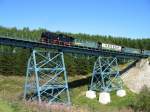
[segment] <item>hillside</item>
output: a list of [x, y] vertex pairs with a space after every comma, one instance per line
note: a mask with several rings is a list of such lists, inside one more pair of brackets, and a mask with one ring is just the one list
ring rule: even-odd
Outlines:
[[135, 67], [132, 68], [128, 71], [122, 75], [122, 78], [126, 86], [132, 91], [136, 93], [139, 93], [143, 86], [146, 85], [144, 86], [150, 87], [150, 65], [148, 59], [142, 59], [141, 61], [137, 63]]
[[[66, 107], [55, 106], [55, 108], [51, 108], [50, 106], [49, 110], [45, 105], [39, 106], [34, 102], [32, 103], [28, 102], [24, 102], [22, 99], [23, 93], [23, 88], [25, 76], [4, 76], [0, 74], [0, 112], [62, 112], [62, 107], [64, 110], [65, 108]], [[111, 104], [105, 105], [100, 104], [98, 101], [98, 95], [97, 93], [97, 98], [93, 100], [86, 98], [85, 94], [87, 90], [88, 86], [89, 85], [82, 85], [76, 87], [70, 88], [70, 92], [72, 105], [72, 111], [63, 111], [64, 112], [99, 112], [99, 110], [102, 112], [134, 112], [126, 107], [130, 104], [130, 101], [132, 101], [135, 95], [129, 91], [127, 89], [127, 96], [123, 98], [117, 97], [115, 92], [111, 92], [112, 100]], [[75, 76], [77, 77], [69, 77], [69, 82], [71, 83], [72, 81], [81, 80], [80, 82], [82, 83], [82, 80], [86, 79], [88, 77], [79, 76]], [[54, 111], [49, 111], [52, 110]]]

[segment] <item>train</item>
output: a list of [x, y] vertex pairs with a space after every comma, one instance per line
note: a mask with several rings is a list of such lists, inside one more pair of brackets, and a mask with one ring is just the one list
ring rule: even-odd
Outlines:
[[70, 36], [63, 34], [59, 33], [55, 33], [46, 31], [44, 32], [42, 32], [40, 40], [40, 42], [50, 44], [55, 44], [65, 46], [84, 47], [82, 48], [93, 49], [93, 48], [97, 50], [103, 49], [101, 50], [110, 50], [120, 52], [132, 53], [137, 54], [149, 55], [150, 57], [150, 51], [148, 50], [138, 49], [126, 47], [117, 45], [104, 43], [100, 42], [89, 41], [83, 40], [76, 38], [74, 38]]

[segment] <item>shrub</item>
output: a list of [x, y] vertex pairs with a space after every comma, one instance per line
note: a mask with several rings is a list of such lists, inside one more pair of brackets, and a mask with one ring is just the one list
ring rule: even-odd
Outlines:
[[131, 101], [131, 106], [130, 104], [131, 108], [134, 108], [132, 109], [136, 112], [150, 112], [150, 88], [147, 88], [146, 86], [144, 87], [143, 88], [139, 94], [137, 95], [133, 101], [132, 103]]

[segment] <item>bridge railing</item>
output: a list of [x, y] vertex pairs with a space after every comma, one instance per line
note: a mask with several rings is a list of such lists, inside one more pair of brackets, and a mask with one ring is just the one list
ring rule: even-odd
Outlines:
[[29, 36], [29, 35], [22, 34], [18, 34], [7, 32], [9, 33], [0, 33], [0, 35], [1, 37], [10, 38], [21, 40], [31, 41], [36, 42], [40, 41], [39, 40], [38, 38], [34, 38]]

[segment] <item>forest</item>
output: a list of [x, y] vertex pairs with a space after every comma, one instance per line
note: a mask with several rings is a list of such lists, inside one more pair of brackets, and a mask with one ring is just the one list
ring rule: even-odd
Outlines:
[[[25, 75], [27, 61], [30, 55], [30, 50], [28, 49], [19, 48], [6, 46], [0, 45], [0, 74], [9, 75]], [[129, 47], [141, 49], [145, 49], [150, 50], [150, 38], [133, 39], [124, 37], [115, 37], [108, 35], [92, 35], [81, 33], [76, 34], [63, 32], [58, 31], [55, 33], [63, 33], [70, 36], [84, 40], [88, 40], [93, 41], [107, 43], [119, 45]], [[71, 54], [67, 54], [66, 52], [65, 57], [65, 62], [68, 75], [85, 75], [92, 72], [92, 70], [96, 57], [92, 57], [81, 55]], [[22, 29], [17, 29], [16, 27], [10, 28], [0, 26], [0, 36], [5, 36], [13, 38], [17, 38], [26, 40], [35, 41], [39, 41], [40, 39], [41, 33], [44, 31], [48, 31], [47, 29], [39, 28], [40, 29], [31, 30], [27, 27], [25, 27]]]

